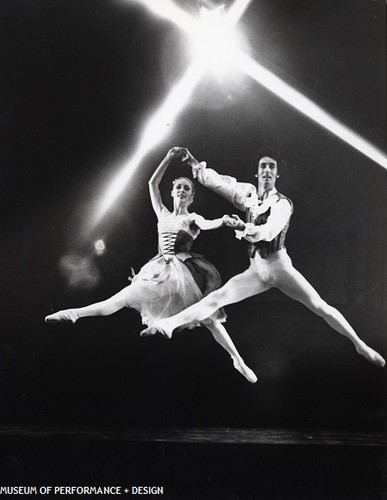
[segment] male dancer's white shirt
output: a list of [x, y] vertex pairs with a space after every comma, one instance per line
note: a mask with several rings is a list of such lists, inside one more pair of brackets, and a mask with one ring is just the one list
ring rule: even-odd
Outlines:
[[[193, 168], [193, 176], [197, 178], [200, 183], [223, 197], [229, 201], [237, 208], [247, 213], [247, 222], [244, 231], [235, 230], [237, 239], [244, 239], [251, 243], [255, 243], [259, 241], [272, 241], [284, 228], [289, 222], [292, 211], [292, 207], [288, 200], [283, 198], [279, 199], [275, 188], [268, 192], [262, 202], [258, 198], [257, 191], [254, 185], [248, 183], [238, 182], [234, 177], [219, 174], [212, 169], [206, 167], [206, 163], [202, 162], [197, 166]], [[253, 221], [261, 214], [265, 213], [270, 207], [271, 211], [265, 224], [255, 225]]]

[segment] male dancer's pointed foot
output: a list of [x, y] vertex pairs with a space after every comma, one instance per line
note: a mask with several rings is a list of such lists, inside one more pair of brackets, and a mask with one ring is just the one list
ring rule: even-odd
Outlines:
[[382, 368], [385, 366], [385, 359], [377, 352], [365, 344], [360, 346], [356, 347], [356, 351], [375, 366]]
[[141, 331], [140, 334], [141, 337], [147, 337], [156, 335], [160, 335], [164, 337], [164, 338], [171, 339], [173, 335], [166, 331], [162, 328], [158, 326], [151, 326]]
[[234, 368], [242, 374], [249, 382], [253, 384], [257, 382], [257, 377], [253, 371], [245, 364], [243, 360], [238, 360], [234, 358], [233, 357], [233, 362]]
[[45, 317], [45, 322], [47, 323], [68, 322], [74, 323], [78, 320], [78, 315], [74, 309], [68, 309], [66, 310], [62, 310], [52, 314]]

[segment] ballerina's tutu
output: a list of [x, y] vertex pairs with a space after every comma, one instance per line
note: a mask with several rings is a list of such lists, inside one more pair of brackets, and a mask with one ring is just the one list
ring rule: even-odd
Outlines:
[[[142, 267], [138, 274], [134, 276], [131, 286], [135, 286], [140, 289], [137, 298], [128, 305], [138, 310], [142, 317], [143, 324], [150, 326], [157, 320], [174, 315], [200, 300], [207, 294], [221, 286], [221, 279], [219, 273], [214, 266], [200, 255], [190, 252], [193, 243], [200, 231], [192, 221], [192, 214], [181, 217], [177, 217], [165, 210], [158, 223], [159, 235], [159, 248], [165, 252], [159, 254]], [[225, 321], [226, 315], [223, 309], [216, 312], [209, 318], [201, 322], [196, 321], [183, 327], [193, 327], [217, 320]]]

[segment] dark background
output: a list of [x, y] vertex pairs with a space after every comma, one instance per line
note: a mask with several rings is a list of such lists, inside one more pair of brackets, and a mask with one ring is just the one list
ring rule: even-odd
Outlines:
[[[59, 309], [79, 306], [104, 299], [125, 286], [132, 266], [136, 271], [157, 252], [156, 220], [149, 201], [147, 181], [169, 147], [182, 145], [219, 171], [253, 183], [256, 154], [264, 145], [276, 149], [286, 162], [277, 188], [293, 200], [295, 211], [286, 244], [295, 265], [330, 304], [339, 308], [364, 340], [386, 356], [387, 254], [386, 170], [293, 109], [246, 76], [234, 86], [205, 79], [177, 121], [168, 138], [145, 157], [127, 189], [92, 232], [93, 213], [108, 184], [137, 147], [144, 125], [189, 63], [184, 34], [168, 22], [154, 16], [137, 3], [105, 0], [28, 1], [2, 0], [0, 8], [1, 32], [1, 182], [2, 222], [1, 267], [0, 424], [36, 424], [275, 427], [383, 430], [387, 418], [386, 370], [378, 370], [356, 354], [351, 344], [302, 306], [274, 290], [227, 308], [229, 331], [246, 362], [257, 372], [259, 383], [251, 386], [235, 371], [226, 354], [203, 328], [181, 333], [170, 342], [158, 338], [140, 339], [141, 321], [136, 311], [124, 310], [111, 317], [83, 319], [74, 325], [44, 325], [44, 316]], [[347, 0], [342, 1], [264, 0], [252, 3], [238, 25], [248, 39], [252, 56], [377, 147], [385, 150], [385, 5], [383, 1]], [[225, 281], [248, 266], [245, 244], [235, 240], [232, 232], [225, 229], [201, 235], [195, 249], [217, 265]], [[70, 286], [59, 264], [63, 255], [89, 257], [88, 273], [97, 278], [94, 287]], [[210, 219], [234, 211], [224, 200], [198, 186], [194, 210]], [[170, 181], [182, 172], [180, 165], [172, 164], [161, 186], [166, 204], [170, 203]], [[96, 239], [104, 238], [107, 252], [98, 257], [92, 248]], [[197, 3], [180, 1], [180, 5], [196, 14]]]

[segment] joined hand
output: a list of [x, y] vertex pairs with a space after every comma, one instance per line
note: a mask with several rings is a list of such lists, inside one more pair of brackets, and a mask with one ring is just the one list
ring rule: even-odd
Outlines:
[[240, 219], [238, 215], [234, 214], [231, 216], [227, 215], [223, 216], [223, 224], [227, 227], [229, 227], [235, 230], [244, 230], [245, 228], [245, 223]]

